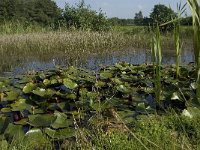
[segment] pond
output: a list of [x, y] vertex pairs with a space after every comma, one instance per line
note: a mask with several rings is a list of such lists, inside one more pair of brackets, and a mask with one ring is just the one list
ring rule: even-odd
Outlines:
[[[65, 54], [41, 55], [31, 56], [21, 57], [21, 58], [13, 56], [10, 60], [5, 60], [3, 64], [0, 64], [0, 75], [3, 76], [10, 76], [25, 73], [29, 71], [35, 71], [48, 69], [53, 68], [57, 66], [67, 67], [72, 65], [77, 67], [81, 67], [92, 70], [98, 70], [99, 66], [102, 65], [110, 65], [116, 63], [116, 62], [125, 61], [132, 64], [136, 64], [151, 63], [151, 54], [150, 49], [129, 48], [127, 49], [117, 50], [117, 51], [113, 53], [114, 52], [103, 54], [91, 54], [88, 56], [81, 58], [71, 59]], [[187, 64], [194, 61], [194, 57], [192, 48], [186, 48], [182, 49], [182, 53], [181, 60], [182, 64]], [[167, 49], [169, 50], [163, 50], [163, 61], [162, 59], [163, 64], [174, 64], [176, 59], [175, 50], [171, 50]]]

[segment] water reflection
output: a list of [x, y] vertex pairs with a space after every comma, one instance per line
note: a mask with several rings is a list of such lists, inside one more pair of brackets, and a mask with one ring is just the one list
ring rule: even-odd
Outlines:
[[[151, 63], [151, 55], [150, 50], [139, 49], [129, 48], [131, 49], [118, 51], [114, 53], [109, 54], [91, 54], [90, 56], [82, 58], [71, 59], [66, 56], [68, 55], [57, 55], [35, 56], [27, 56], [25, 59], [17, 58], [16, 59], [15, 63], [10, 65], [6, 67], [2, 66], [10, 63], [5, 62], [4, 64], [0, 64], [0, 67], [6, 69], [2, 69], [0, 72], [1, 75], [13, 75], [25, 73], [28, 71], [34, 71], [43, 70], [51, 68], [54, 68], [56, 64], [57, 65], [65, 67], [70, 66], [72, 65], [77, 67], [81, 67], [92, 70], [98, 70], [99, 66], [102, 65], [108, 65], [113, 64], [120, 61], [125, 61], [129, 63], [134, 64]], [[171, 64], [175, 63], [176, 56], [174, 50], [163, 50], [163, 61], [162, 59], [163, 64]], [[186, 48], [182, 50], [182, 54], [181, 58], [182, 64], [186, 64], [194, 61], [194, 57], [191, 48]]]

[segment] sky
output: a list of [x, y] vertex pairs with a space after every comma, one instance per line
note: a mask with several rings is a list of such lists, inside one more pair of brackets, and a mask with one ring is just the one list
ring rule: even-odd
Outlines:
[[[169, 6], [174, 10], [176, 11], [177, 9], [177, 3], [179, 3], [181, 1], [182, 5], [187, 2], [185, 1], [187, 0], [86, 0], [85, 1], [86, 4], [91, 6], [91, 9], [96, 10], [98, 11], [101, 7], [101, 10], [105, 13], [108, 18], [114, 17], [123, 18], [134, 18], [135, 14], [141, 10], [142, 11], [144, 16], [149, 16], [155, 4], [163, 4], [167, 6]], [[66, 2], [72, 5], [76, 4], [81, 0], [55, 0], [58, 6], [62, 8], [64, 8]], [[189, 9], [188, 8], [187, 13], [189, 13]]]

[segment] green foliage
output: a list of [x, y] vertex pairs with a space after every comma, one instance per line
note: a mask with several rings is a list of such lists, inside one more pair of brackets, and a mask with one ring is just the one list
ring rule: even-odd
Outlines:
[[185, 17], [181, 19], [180, 24], [184, 26], [192, 26], [192, 16], [188, 16], [190, 17]]
[[161, 98], [161, 69], [162, 57], [161, 44], [160, 29], [158, 25], [153, 36], [152, 41], [152, 54], [153, 62], [155, 70], [155, 82], [154, 80], [155, 86], [155, 91], [156, 101], [159, 105], [160, 104]]
[[102, 13], [101, 9], [99, 13], [95, 12], [97, 11], [91, 10], [90, 6], [88, 6], [83, 2], [85, 1], [81, 1], [80, 3], [75, 6], [71, 6], [68, 4], [67, 3], [63, 12], [63, 15], [64, 21], [67, 25], [69, 27], [74, 27], [77, 29], [87, 30], [100, 31], [104, 31], [109, 29], [110, 28], [108, 20], [107, 21], [106, 16]]
[[143, 15], [141, 11], [139, 11], [139, 12], [135, 14], [134, 20], [134, 24], [137, 25], [142, 25], [143, 23]]
[[122, 19], [115, 17], [111, 18], [110, 17], [109, 21], [112, 25], [116, 26], [119, 25], [123, 26], [132, 25], [134, 24], [134, 19]]
[[187, 0], [188, 4], [190, 7], [192, 13], [193, 21], [194, 40], [194, 52], [196, 68], [196, 72], [197, 74], [196, 73], [197, 82], [196, 80], [197, 86], [196, 94], [197, 98], [197, 101], [200, 105], [200, 2], [195, 0]]
[[[152, 20], [152, 24], [155, 28], [158, 24], [159, 26], [161, 25], [172, 20], [172, 19], [176, 17], [176, 13], [170, 8], [169, 8], [164, 5], [158, 4], [159, 5], [155, 5], [151, 14], [150, 13], [150, 17]], [[169, 31], [173, 30], [174, 26], [173, 23], [170, 23], [161, 27], [161, 31]]]
[[61, 12], [60, 10], [54, 1], [50, 0], [32, 0], [29, 2], [27, 2], [28, 8], [27, 12], [29, 15], [28, 14], [27, 19], [30, 19], [30, 21], [37, 22], [43, 25], [51, 25], [51, 24], [56, 22], [61, 16]]
[[35, 22], [42, 25], [51, 25], [51, 24], [56, 22], [61, 16], [61, 11], [58, 7], [54, 1], [50, 0], [28, 0], [30, 1], [24, 0], [2, 0], [4, 1], [0, 1], [0, 20], [3, 21], [9, 21], [13, 20], [24, 21]]

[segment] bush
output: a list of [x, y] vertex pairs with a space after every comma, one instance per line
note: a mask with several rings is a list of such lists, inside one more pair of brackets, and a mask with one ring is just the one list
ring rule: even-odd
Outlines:
[[75, 6], [71, 6], [68, 4], [66, 4], [63, 14], [64, 21], [67, 25], [69, 27], [74, 27], [78, 29], [84, 30], [101, 31], [109, 30], [110, 29], [110, 25], [104, 13], [100, 10], [100, 12], [98, 13], [90, 8], [90, 6], [85, 5], [84, 1], [81, 1], [80, 3]]
[[[150, 17], [152, 21], [152, 26], [154, 26], [154, 27], [158, 25], [164, 24], [164, 23], [168, 22], [177, 16], [177, 15], [172, 9], [165, 6], [165, 5], [157, 4], [159, 5], [155, 5], [151, 14], [150, 13]], [[169, 24], [162, 26], [161, 29], [163, 31], [169, 31], [173, 30], [174, 26], [174, 24], [173, 23], [169, 23]]]

